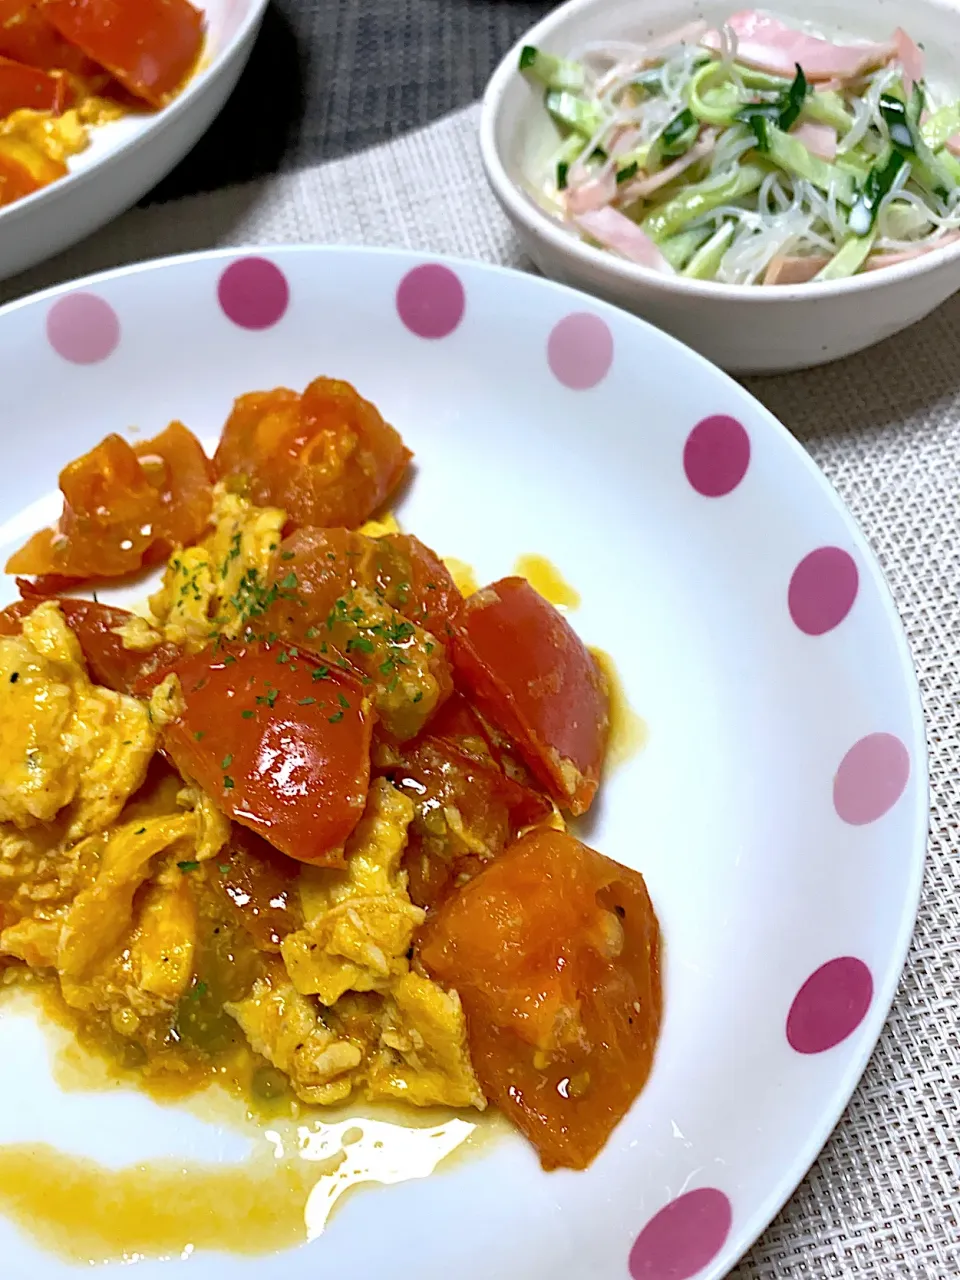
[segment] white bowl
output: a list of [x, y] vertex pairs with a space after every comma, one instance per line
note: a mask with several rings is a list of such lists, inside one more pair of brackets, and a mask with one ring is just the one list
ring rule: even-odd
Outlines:
[[[568, 0], [527, 32], [496, 69], [484, 97], [480, 131], [483, 164], [493, 192], [517, 230], [530, 257], [544, 274], [619, 305], [653, 322], [731, 372], [775, 372], [810, 367], [860, 351], [920, 320], [960, 288], [960, 243], [898, 266], [835, 282], [780, 287], [732, 286], [665, 276], [587, 245], [541, 210], [525, 190], [528, 176], [556, 144], [557, 133], [542, 104], [542, 93], [517, 71], [521, 46], [531, 44], [564, 56], [588, 40], [613, 38], [645, 40], [699, 17], [720, 24], [738, 4], [691, 0]], [[901, 24], [925, 49], [930, 80], [960, 90], [960, 8], [949, 0], [843, 0], [842, 5], [816, 0], [784, 0], [773, 6], [780, 17], [854, 38], [885, 39]]]
[[0, 211], [0, 280], [16, 274], [74, 244], [129, 208], [161, 179], [189, 152], [222, 109], [250, 55], [268, 0], [192, 0], [206, 16], [206, 42], [199, 71], [171, 104], [157, 113], [131, 115], [91, 131], [91, 146], [71, 162], [68, 176]]

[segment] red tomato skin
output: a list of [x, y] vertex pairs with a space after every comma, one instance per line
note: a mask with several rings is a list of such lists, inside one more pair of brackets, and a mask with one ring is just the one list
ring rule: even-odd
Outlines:
[[0, 635], [20, 634], [22, 621], [45, 598], [57, 599], [65, 621], [77, 637], [91, 678], [95, 683], [122, 693], [146, 691], [160, 678], [157, 673], [171, 665], [181, 654], [177, 646], [164, 642], [152, 651], [142, 652], [125, 649], [115, 630], [134, 617], [129, 611], [104, 605], [99, 602], [70, 597], [42, 596], [32, 594], [0, 611]]
[[420, 931], [416, 954], [428, 973], [446, 987], [457, 989], [465, 1012], [473, 1064], [484, 1092], [536, 1145], [544, 1168], [587, 1168], [647, 1081], [657, 1044], [662, 1011], [659, 926], [642, 877], [561, 832], [541, 828], [519, 839], [434, 912]]
[[163, 746], [183, 775], [198, 782], [227, 816], [261, 836], [281, 852], [299, 861], [323, 865], [343, 866], [343, 845], [364, 811], [370, 776], [370, 747], [373, 719], [360, 681], [350, 672], [330, 667], [321, 680], [312, 677], [321, 659], [303, 652], [292, 658], [282, 643], [225, 644], [182, 659], [171, 668], [179, 680], [184, 709], [162, 734]]
[[37, 0], [40, 13], [66, 40], [109, 71], [132, 94], [156, 108], [162, 107], [176, 95], [195, 68], [203, 45], [204, 18], [202, 13], [185, 0]]
[[454, 628], [453, 656], [457, 686], [467, 690], [482, 712], [516, 744], [517, 750], [532, 772], [558, 804], [579, 816], [589, 809], [599, 784], [609, 732], [609, 700], [604, 674], [565, 618], [522, 578], [511, 576], [467, 597]]
[[[520, 831], [545, 819], [554, 809], [549, 799], [506, 775], [486, 741], [480, 721], [462, 695], [455, 694], [432, 717], [424, 733], [398, 749], [380, 748], [377, 771], [413, 801], [415, 813], [404, 858], [412, 900], [421, 907], [434, 908], [453, 891], [457, 884], [475, 876]], [[455, 808], [461, 829], [451, 828], [441, 816]]]
[[72, 103], [74, 95], [71, 86], [62, 76], [49, 75], [44, 71], [0, 56], [0, 119], [20, 109], [27, 109], [59, 115]]
[[63, 70], [82, 77], [102, 75], [102, 69], [62, 36], [42, 15], [31, 0], [0, 0], [0, 56], [46, 71]]
[[421, 626], [446, 645], [453, 635], [453, 625], [463, 603], [463, 597], [446, 567], [436, 553], [411, 534], [390, 534], [375, 540], [374, 560], [377, 580], [389, 603], [411, 621]]

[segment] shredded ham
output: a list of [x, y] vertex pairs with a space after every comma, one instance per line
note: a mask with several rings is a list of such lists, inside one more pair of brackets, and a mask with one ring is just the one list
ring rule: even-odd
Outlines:
[[807, 283], [826, 265], [829, 259], [823, 256], [793, 256], [785, 254], [778, 254], [770, 262], [763, 278], [763, 285], [789, 285]]
[[[763, 279], [763, 285], [790, 285], [807, 283], [814, 278], [830, 259], [821, 255], [798, 256], [779, 254], [771, 260]], [[869, 257], [862, 270], [871, 272], [919, 258], [937, 250], [960, 241], [960, 231], [946, 234], [935, 243], [897, 252], [878, 253]]]
[[[731, 16], [725, 25], [731, 28], [737, 37], [737, 59], [753, 67], [781, 76], [792, 77], [799, 62], [809, 81], [822, 81], [836, 78], [849, 79], [868, 69], [888, 62], [898, 51], [893, 41], [884, 44], [840, 45], [798, 31], [783, 24], [777, 19], [753, 10], [745, 10]], [[714, 51], [721, 52], [721, 38], [717, 31], [707, 32], [700, 43]]]
[[836, 159], [837, 151], [837, 130], [831, 126], [818, 123], [805, 121], [797, 125], [792, 129], [791, 134], [806, 147], [809, 152], [823, 159], [831, 162]]
[[673, 270], [652, 240], [631, 220], [611, 206], [575, 216], [574, 221], [578, 227], [605, 248], [614, 250], [630, 261], [663, 273], [672, 274]]
[[602, 175], [590, 178], [585, 181], [572, 183], [563, 194], [565, 198], [563, 202], [568, 214], [575, 215], [586, 213], [607, 206], [617, 195], [617, 184], [614, 170], [611, 168]]
[[672, 181], [711, 152], [716, 144], [718, 133], [712, 129], [706, 129], [698, 140], [685, 154], [662, 169], [632, 182], [624, 189], [623, 196], [626, 201], [647, 196]]
[[960, 157], [960, 132], [951, 136], [947, 141], [945, 145], [947, 149], [954, 155]]
[[902, 77], [904, 89], [908, 97], [912, 94], [914, 84], [923, 80], [924, 72], [924, 57], [923, 53], [914, 41], [902, 28], [898, 27], [894, 33], [894, 42], [896, 49], [896, 57], [902, 69]]
[[934, 244], [919, 246], [913, 249], [896, 252], [882, 253], [870, 257], [864, 265], [864, 271], [872, 271], [918, 258], [957, 242], [960, 238], [960, 232], [952, 232], [944, 235]]

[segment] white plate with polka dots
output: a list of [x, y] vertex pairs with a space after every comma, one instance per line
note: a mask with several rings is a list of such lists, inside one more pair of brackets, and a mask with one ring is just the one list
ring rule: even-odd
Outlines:
[[[547, 281], [471, 264], [429, 262], [404, 253], [309, 247], [209, 254], [122, 270], [28, 300], [0, 311], [0, 412], [5, 460], [0, 479], [0, 549], [4, 554], [57, 513], [56, 468], [112, 430], [153, 435], [175, 417], [213, 440], [236, 394], [331, 374], [350, 380], [399, 428], [416, 453], [417, 472], [398, 512], [404, 524], [441, 552], [471, 562], [482, 581], [508, 573], [521, 552], [547, 555], [583, 598], [570, 618], [584, 639], [613, 655], [631, 705], [647, 723], [646, 747], [610, 776], [584, 838], [645, 875], [665, 934], [665, 1019], [654, 1071], [643, 1093], [588, 1172], [544, 1174], [522, 1138], [506, 1135], [428, 1176], [353, 1194], [323, 1228], [306, 1215], [302, 1247], [248, 1259], [205, 1250], [186, 1220], [178, 1247], [193, 1277], [383, 1276], [411, 1257], [422, 1280], [508, 1276], [513, 1280], [676, 1280], [722, 1276], [773, 1217], [803, 1175], [846, 1104], [883, 1025], [912, 932], [928, 821], [925, 740], [916, 683], [903, 631], [873, 555], [836, 495], [786, 429], [732, 380], [646, 323]], [[6, 1143], [43, 1141], [115, 1166], [159, 1157], [233, 1162], [254, 1140], [132, 1093], [60, 1093], [51, 1080], [43, 1038], [26, 1019], [0, 1016], [0, 1090], [19, 1101], [0, 1114], [0, 1164]], [[77, 1274], [28, 1232], [0, 1218], [0, 1251], [7, 1280]], [[175, 1270], [130, 1242], [141, 1280]]]

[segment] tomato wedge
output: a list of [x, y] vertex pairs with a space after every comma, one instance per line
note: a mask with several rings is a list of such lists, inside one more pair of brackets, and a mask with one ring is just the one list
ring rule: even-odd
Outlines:
[[375, 579], [372, 561], [377, 541], [346, 529], [305, 528], [298, 529], [281, 543], [273, 569], [278, 598], [263, 619], [261, 628], [268, 637], [271, 631], [318, 651], [323, 662], [348, 661], [368, 682], [378, 716], [380, 731], [399, 742], [413, 738], [452, 691], [453, 681], [445, 648], [429, 634], [392, 607]]
[[534, 1142], [544, 1168], [587, 1168], [640, 1091], [649, 1075], [660, 1027], [659, 926], [641, 875], [612, 861], [564, 833], [542, 828], [518, 840], [441, 906], [421, 930], [417, 955], [430, 975], [459, 993], [466, 1016], [473, 1064], [485, 1094]]
[[383, 747], [377, 752], [378, 771], [412, 799], [415, 815], [409, 830], [404, 860], [412, 900], [421, 907], [434, 907], [458, 884], [477, 874], [520, 830], [543, 819], [553, 811], [549, 799], [506, 776], [490, 750], [477, 717], [461, 695], [455, 694], [430, 722], [424, 733], [398, 751]]
[[23, 64], [0, 55], [0, 119], [19, 109], [28, 109], [59, 114], [70, 104], [74, 96], [71, 88], [65, 77], [50, 75], [42, 70]]
[[41, 15], [70, 43], [112, 73], [129, 92], [157, 108], [164, 106], [179, 90], [196, 66], [203, 43], [204, 18], [202, 13], [185, 0], [37, 0]]
[[[118, 692], [131, 693], [148, 689], [180, 654], [178, 647], [165, 642], [145, 653], [125, 648], [115, 630], [131, 620], [134, 615], [125, 610], [107, 606], [98, 602], [61, 596], [58, 600], [65, 622], [78, 638], [92, 681]], [[45, 597], [33, 595], [8, 606], [0, 612], [0, 635], [20, 634], [22, 620], [30, 614]]]
[[315, 679], [320, 659], [275, 643], [257, 642], [249, 644], [228, 644], [181, 659], [171, 670], [179, 677], [183, 710], [163, 731], [163, 745], [183, 775], [198, 782], [227, 816], [263, 837], [278, 850], [302, 862], [343, 866], [343, 844], [364, 811], [370, 773], [370, 744], [373, 719], [361, 683], [353, 674], [331, 666]]
[[463, 598], [446, 566], [434, 552], [413, 535], [391, 534], [374, 540], [373, 559], [377, 584], [390, 604], [406, 617], [426, 629], [446, 644], [453, 634], [452, 625], [459, 613]]
[[363, 399], [349, 383], [318, 377], [301, 395], [286, 389], [248, 394], [238, 399], [225, 426], [214, 461], [218, 478], [242, 477], [255, 504], [283, 507], [292, 526], [358, 527], [382, 504], [402, 479], [411, 456], [396, 429], [385, 422], [374, 405]]
[[84, 55], [82, 51], [65, 39], [42, 15], [31, 0], [0, 0], [0, 55], [31, 67], [47, 71], [64, 70], [83, 77], [102, 75], [102, 69]]
[[558, 803], [578, 816], [589, 808], [598, 787], [609, 731], [609, 700], [603, 673], [565, 618], [522, 578], [511, 576], [468, 597], [459, 613], [453, 649], [456, 678], [491, 721], [514, 741], [526, 764]]
[[173, 423], [157, 437], [133, 447], [119, 435], [111, 434], [89, 452], [66, 466], [58, 480], [64, 497], [64, 511], [56, 527], [38, 532], [7, 561], [6, 572], [37, 576], [51, 576], [50, 588], [70, 582], [123, 576], [166, 558], [175, 546], [196, 541], [205, 529], [212, 503], [210, 464], [197, 440], [182, 424]]

